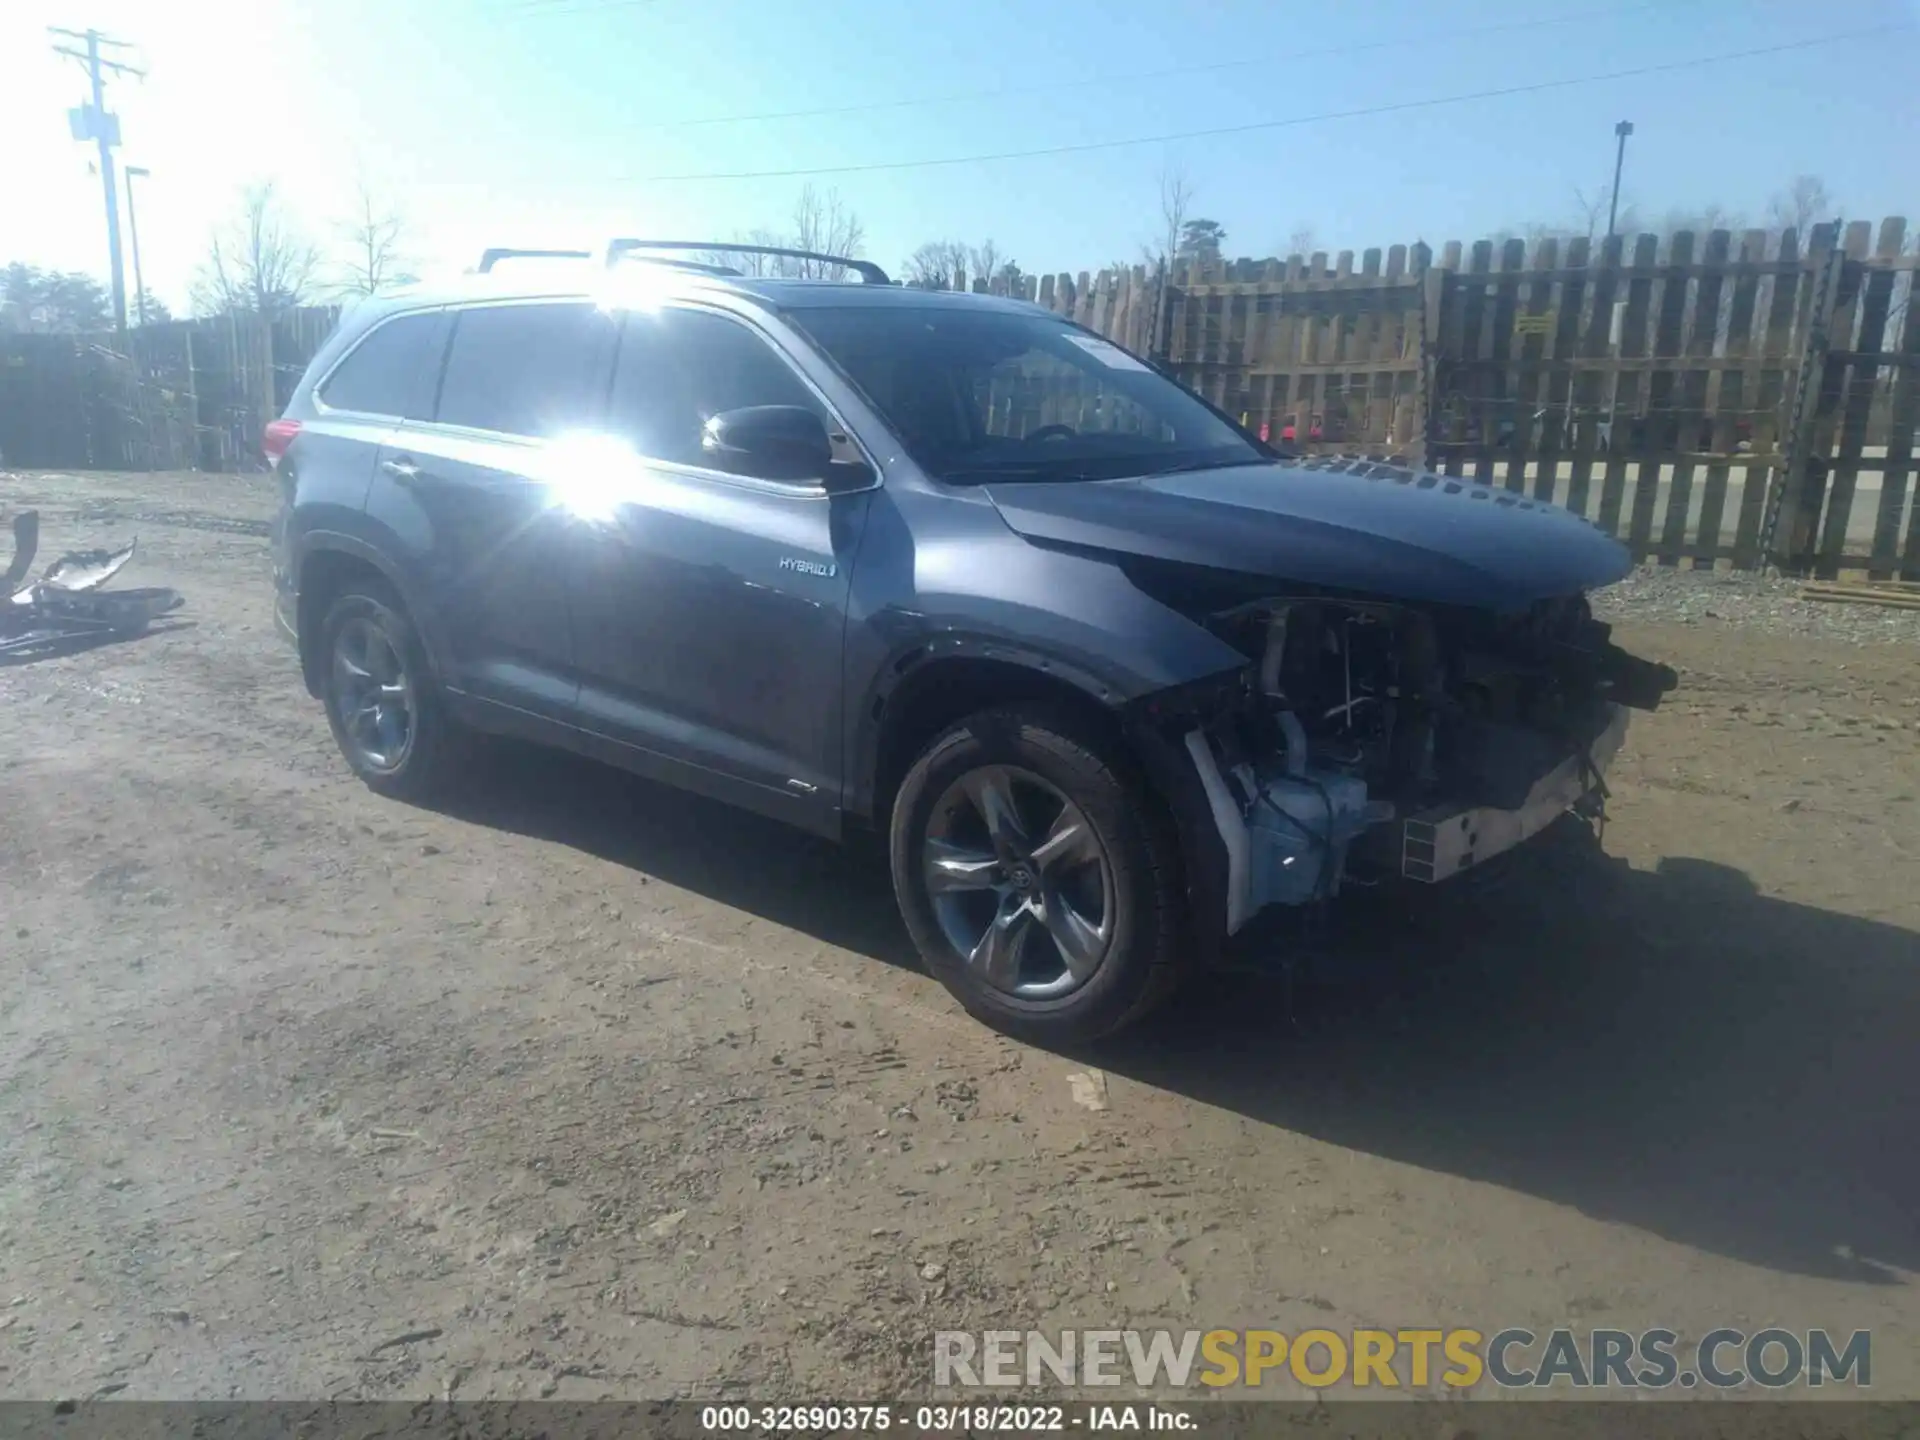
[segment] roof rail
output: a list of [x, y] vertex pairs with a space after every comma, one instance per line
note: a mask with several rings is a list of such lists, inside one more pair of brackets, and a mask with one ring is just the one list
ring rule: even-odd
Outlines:
[[498, 247], [485, 250], [477, 267], [477, 273], [489, 273], [499, 261], [506, 259], [533, 258], [577, 259], [593, 259], [593, 252], [577, 250], [527, 249]]
[[[873, 262], [802, 249], [750, 244], [737, 244], [702, 241], [663, 241], [627, 238], [610, 241], [605, 262], [610, 266], [629, 253], [644, 250], [670, 250], [708, 252], [724, 254], [750, 254], [815, 261], [842, 266], [856, 272], [866, 284], [887, 285], [892, 283], [883, 268]], [[721, 267], [709, 267], [723, 273], [729, 273]]]

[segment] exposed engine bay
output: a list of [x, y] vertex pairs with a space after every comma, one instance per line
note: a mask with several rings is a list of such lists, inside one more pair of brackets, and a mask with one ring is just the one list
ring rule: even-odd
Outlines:
[[1269, 905], [1304, 905], [1333, 897], [1348, 874], [1440, 881], [1520, 843], [1570, 809], [1604, 806], [1604, 770], [1623, 739], [1628, 708], [1654, 709], [1677, 682], [1672, 669], [1638, 659], [1611, 642], [1610, 627], [1594, 619], [1583, 595], [1541, 602], [1517, 615], [1311, 596], [1267, 598], [1206, 614], [1204, 623], [1247, 656], [1250, 664], [1222, 693], [1186, 696], [1171, 718], [1204, 786], [1228, 855], [1228, 933]]

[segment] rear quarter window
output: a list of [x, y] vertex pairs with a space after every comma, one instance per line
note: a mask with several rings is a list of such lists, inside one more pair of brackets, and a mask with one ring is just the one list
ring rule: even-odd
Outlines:
[[398, 316], [376, 326], [350, 352], [319, 387], [318, 398], [330, 409], [408, 419], [424, 418], [430, 411], [445, 334], [446, 317], [440, 311]]

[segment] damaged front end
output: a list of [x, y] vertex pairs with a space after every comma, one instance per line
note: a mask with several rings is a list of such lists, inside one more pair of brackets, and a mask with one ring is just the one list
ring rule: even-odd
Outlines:
[[1307, 905], [1333, 898], [1347, 878], [1437, 883], [1510, 850], [1572, 810], [1598, 815], [1606, 797], [1605, 773], [1625, 734], [1628, 709], [1654, 709], [1677, 682], [1672, 669], [1638, 659], [1616, 646], [1581, 594], [1537, 603], [1516, 614], [1308, 594], [1280, 595], [1188, 611], [1249, 658], [1241, 672], [1148, 698], [1137, 717], [1190, 759], [1224, 854], [1224, 921], [1230, 935], [1268, 907]]

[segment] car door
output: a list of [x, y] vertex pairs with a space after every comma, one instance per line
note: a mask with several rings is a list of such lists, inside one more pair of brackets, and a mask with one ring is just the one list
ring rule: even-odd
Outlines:
[[851, 564], [871, 497], [871, 483], [851, 490], [708, 469], [701, 448], [702, 425], [719, 412], [750, 406], [787, 405], [812, 408], [850, 450], [842, 425], [765, 331], [733, 314], [694, 307], [670, 307], [625, 317], [607, 415], [607, 430], [639, 452], [634, 474], [610, 496], [575, 575], [572, 592], [582, 723], [634, 750], [635, 766], [815, 829], [833, 829], [839, 805], [842, 648]]
[[412, 552], [445, 681], [455, 692], [551, 720], [572, 721], [577, 691], [567, 577], [579, 536], [571, 515], [556, 503], [555, 470], [570, 443], [600, 418], [616, 329], [614, 319], [588, 302], [550, 300], [479, 306], [456, 311], [431, 421], [410, 422], [389, 436], [378, 459], [371, 503]]

